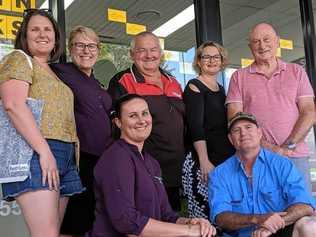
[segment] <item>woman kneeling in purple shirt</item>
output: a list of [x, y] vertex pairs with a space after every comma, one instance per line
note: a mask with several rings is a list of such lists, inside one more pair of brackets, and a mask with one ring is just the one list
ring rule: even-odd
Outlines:
[[105, 151], [96, 166], [94, 171], [95, 179], [96, 203], [96, 219], [92, 230], [87, 236], [92, 237], [151, 236], [167, 236], [171, 237], [184, 236], [203, 236], [208, 237], [216, 235], [216, 230], [206, 219], [198, 218], [191, 219], [179, 217], [171, 208], [162, 181], [160, 168], [158, 162], [142, 149], [145, 139], [149, 136], [152, 126], [152, 118], [146, 102], [141, 96], [133, 94], [128, 94], [118, 100], [115, 107], [116, 116], [115, 121], [116, 126], [120, 129], [121, 133], [120, 139], [112, 143]]

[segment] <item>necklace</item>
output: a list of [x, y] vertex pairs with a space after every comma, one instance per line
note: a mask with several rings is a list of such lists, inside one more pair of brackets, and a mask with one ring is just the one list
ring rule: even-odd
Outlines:
[[215, 81], [213, 80], [215, 79], [205, 79], [205, 77], [201, 76], [199, 76], [199, 80], [208, 88], [212, 91], [219, 91], [219, 87], [217, 82]]

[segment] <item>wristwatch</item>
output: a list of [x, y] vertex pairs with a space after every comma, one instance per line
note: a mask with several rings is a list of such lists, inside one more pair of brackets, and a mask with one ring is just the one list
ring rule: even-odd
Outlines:
[[289, 141], [286, 145], [287, 149], [291, 150], [295, 150], [296, 147], [296, 143], [295, 143], [291, 141]]

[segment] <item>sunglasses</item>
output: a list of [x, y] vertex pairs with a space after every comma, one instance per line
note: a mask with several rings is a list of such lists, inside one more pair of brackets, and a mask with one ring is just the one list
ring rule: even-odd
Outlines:
[[47, 13], [52, 16], [52, 12], [51, 9], [43, 9], [31, 8], [27, 8], [29, 9], [25, 9], [23, 13], [23, 17], [26, 17], [27, 15], [31, 15], [39, 13]]

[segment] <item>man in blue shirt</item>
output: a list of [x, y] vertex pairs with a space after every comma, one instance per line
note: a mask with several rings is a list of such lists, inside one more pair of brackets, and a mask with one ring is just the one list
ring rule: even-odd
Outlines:
[[256, 237], [276, 236], [279, 237], [297, 237], [316, 236], [316, 217], [313, 215], [316, 205], [315, 201], [307, 190], [302, 176], [289, 159], [278, 154], [260, 147], [260, 142], [262, 135], [262, 131], [258, 126], [256, 119], [253, 115], [239, 111], [229, 122], [229, 138], [236, 149], [236, 154], [217, 167], [209, 174], [210, 178], [209, 187], [209, 201], [212, 221], [221, 227], [227, 232], [226, 236], [243, 237], [251, 236]]

